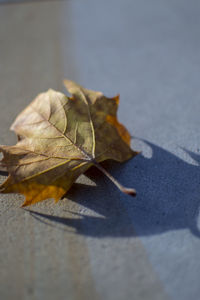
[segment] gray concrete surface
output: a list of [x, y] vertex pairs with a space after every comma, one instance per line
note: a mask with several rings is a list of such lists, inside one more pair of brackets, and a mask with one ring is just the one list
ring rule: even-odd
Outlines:
[[[116, 299], [162, 300], [167, 299], [199, 300], [200, 250], [199, 214], [200, 192], [200, 132], [199, 128], [200, 90], [199, 78], [200, 64], [200, 40], [199, 36], [200, 20], [200, 2], [181, 0], [122, 0], [97, 1], [91, 0], [73, 0], [24, 3], [0, 6], [0, 144], [13, 144], [16, 140], [14, 134], [9, 131], [9, 127], [16, 115], [40, 92], [50, 88], [63, 90], [62, 81], [63, 76], [73, 79], [90, 88], [101, 90], [107, 95], [121, 94], [119, 117], [133, 135], [132, 148], [142, 151], [141, 155], [123, 165], [106, 164], [111, 173], [123, 183], [136, 188], [139, 195], [134, 199], [123, 195], [95, 169], [80, 177], [65, 199], [56, 204], [50, 199], [25, 210], [20, 208], [24, 198], [19, 195], [0, 195], [0, 299]], [[5, 178], [2, 173], [1, 182]]]

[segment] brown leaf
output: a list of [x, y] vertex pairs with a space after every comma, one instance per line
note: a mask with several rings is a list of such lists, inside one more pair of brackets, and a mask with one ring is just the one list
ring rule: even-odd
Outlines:
[[0, 187], [1, 193], [20, 193], [25, 195], [26, 199], [23, 206], [30, 205], [48, 198], [54, 198], [56, 202], [66, 193], [77, 178], [80, 175], [93, 165], [97, 167], [117, 185], [119, 189], [128, 194], [135, 194], [135, 190], [125, 188], [114, 179], [99, 163], [108, 159], [112, 159], [121, 162], [125, 161], [138, 154], [130, 148], [130, 135], [124, 126], [118, 122], [116, 115], [119, 101], [119, 96], [112, 98], [106, 98], [102, 93], [88, 90], [69, 80], [65, 80], [64, 83], [72, 97], [68, 97], [61, 93], [50, 89], [45, 93], [39, 94], [31, 104], [21, 112], [12, 125], [10, 130], [14, 130], [18, 137], [18, 143], [13, 146], [0, 146], [0, 151], [2, 151], [4, 156], [1, 162], [2, 166], [7, 168], [9, 175], [7, 179]]

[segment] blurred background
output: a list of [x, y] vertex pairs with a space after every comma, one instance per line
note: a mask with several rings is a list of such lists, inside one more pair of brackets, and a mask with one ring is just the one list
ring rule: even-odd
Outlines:
[[[0, 1], [0, 144], [10, 145], [16, 143], [16, 138], [9, 128], [16, 116], [39, 93], [51, 88], [65, 92], [62, 82], [63, 78], [71, 79], [90, 89], [99, 90], [110, 97], [120, 93], [119, 119], [132, 134], [132, 148], [142, 153], [123, 165], [107, 163], [108, 170], [125, 185], [136, 188], [138, 195], [133, 199], [120, 193], [104, 176], [94, 169], [80, 177], [65, 199], [55, 205], [52, 198], [24, 210], [19, 207], [23, 202], [23, 195], [0, 195], [0, 299], [107, 299], [111, 300], [132, 299], [170, 299], [195, 300], [200, 298], [200, 234], [199, 229], [200, 177], [199, 166], [200, 132], [199, 128], [200, 94], [199, 74], [200, 70], [200, 2], [196, 0], [101, 0], [83, 0]], [[5, 173], [1, 172], [0, 181], [5, 180]]]

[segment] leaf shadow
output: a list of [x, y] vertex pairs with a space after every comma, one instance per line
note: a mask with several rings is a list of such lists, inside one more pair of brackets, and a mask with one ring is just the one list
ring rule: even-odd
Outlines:
[[[198, 221], [200, 197], [200, 171], [199, 167], [200, 159], [200, 155], [183, 149], [198, 165], [188, 163], [166, 150], [147, 141], [143, 141], [152, 149], [152, 158], [147, 158], [140, 154], [133, 159], [122, 165], [115, 163], [108, 162], [104, 163], [105, 167], [118, 179], [127, 186], [136, 188], [138, 197], [134, 198], [121, 194], [96, 168], [92, 168], [85, 174], [96, 182], [98, 186], [89, 186], [82, 184], [74, 184], [67, 196], [70, 200], [79, 204], [84, 207], [87, 214], [83, 213], [71, 212], [72, 217], [54, 216], [30, 210], [31, 214], [41, 220], [47, 220], [75, 229], [78, 234], [96, 237], [106, 237], [110, 236], [115, 237], [146, 236], [153, 235], [175, 230], [184, 229], [190, 230], [195, 236], [200, 237], [200, 232], [198, 228]], [[88, 215], [88, 210], [93, 211], [92, 215]]]

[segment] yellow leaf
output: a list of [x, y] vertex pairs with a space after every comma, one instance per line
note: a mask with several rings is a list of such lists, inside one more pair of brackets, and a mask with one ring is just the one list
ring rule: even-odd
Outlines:
[[4, 156], [0, 164], [8, 169], [9, 175], [7, 179], [0, 187], [1, 193], [20, 193], [25, 195], [26, 199], [23, 206], [33, 204], [48, 198], [54, 198], [56, 202], [67, 192], [75, 180], [90, 167], [94, 165], [98, 168], [116, 184], [120, 190], [131, 195], [135, 194], [135, 190], [125, 188], [114, 179], [99, 163], [108, 159], [112, 159], [121, 162], [125, 161], [138, 154], [130, 148], [130, 136], [127, 130], [123, 125], [119, 123], [116, 116], [119, 102], [119, 96], [112, 98], [107, 98], [100, 92], [88, 90], [69, 80], [65, 80], [64, 83], [72, 97], [68, 97], [61, 93], [50, 89], [45, 93], [39, 94], [34, 101], [21, 112], [11, 126], [19, 138], [18, 143], [13, 146], [0, 146], [0, 151], [2, 151]]

